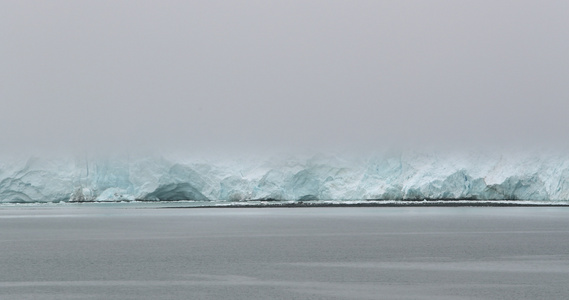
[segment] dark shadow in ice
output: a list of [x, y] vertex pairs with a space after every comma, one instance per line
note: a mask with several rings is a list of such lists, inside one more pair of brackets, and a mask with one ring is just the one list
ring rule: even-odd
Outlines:
[[148, 194], [145, 198], [147, 200], [175, 201], [178, 200], [190, 200], [205, 201], [209, 199], [205, 196], [189, 183], [172, 183], [170, 184], [162, 185], [152, 192]]

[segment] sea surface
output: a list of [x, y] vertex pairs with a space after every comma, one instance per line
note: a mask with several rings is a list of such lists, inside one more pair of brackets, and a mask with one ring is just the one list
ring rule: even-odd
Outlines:
[[231, 208], [164, 208], [132, 203], [128, 205], [72, 205], [0, 206], [0, 299], [569, 299], [569, 207], [303, 207]]

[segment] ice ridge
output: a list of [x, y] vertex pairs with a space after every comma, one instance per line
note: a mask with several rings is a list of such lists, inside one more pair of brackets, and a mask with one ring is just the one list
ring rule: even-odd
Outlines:
[[281, 200], [419, 200], [423, 199], [518, 200], [552, 201], [569, 199], [569, 157], [560, 155], [487, 155], [479, 154], [457, 155], [443, 155], [407, 152], [346, 159], [345, 157], [320, 155], [303, 158], [298, 157], [239, 160], [197, 160], [161, 157], [124, 158], [120, 157], [99, 159], [89, 158], [56, 159], [29, 158], [21, 160], [0, 160], [0, 202], [40, 202], [150, 200], [160, 201], [191, 200], [206, 201], [210, 200], [241, 201], [266, 199]]

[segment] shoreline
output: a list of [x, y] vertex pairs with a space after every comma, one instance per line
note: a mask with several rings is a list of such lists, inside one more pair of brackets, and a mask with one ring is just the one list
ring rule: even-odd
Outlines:
[[328, 200], [294, 201], [257, 200], [238, 202], [214, 201], [194, 201], [190, 200], [168, 201], [136, 201], [94, 201], [72, 202], [40, 202], [18, 203], [0, 203], [0, 208], [17, 207], [85, 207], [128, 208], [302, 208], [335, 207], [569, 207], [569, 201], [543, 201], [521, 200], [354, 200], [336, 201]]
[[442, 202], [432, 202], [414, 201], [409, 203], [293, 203], [271, 204], [239, 204], [217, 205], [193, 206], [174, 206], [156, 207], [159, 208], [166, 208], [170, 209], [175, 208], [253, 208], [306, 208], [337, 207], [569, 207], [569, 204], [548, 204], [526, 203], [528, 204], [516, 203], [488, 202], [482, 202], [478, 203], [472, 202], [450, 202], [446, 203]]

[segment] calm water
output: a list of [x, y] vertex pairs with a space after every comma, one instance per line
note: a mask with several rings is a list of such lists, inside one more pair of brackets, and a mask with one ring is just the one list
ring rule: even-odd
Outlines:
[[169, 209], [126, 207], [1, 207], [0, 215], [0, 299], [569, 299], [569, 207], [470, 207], [332, 208], [263, 208]]

